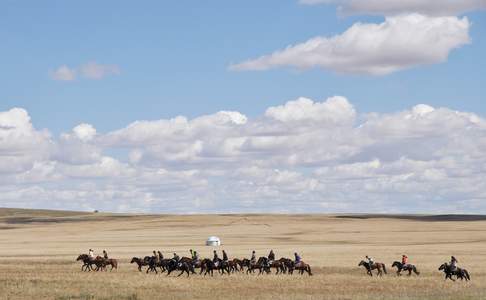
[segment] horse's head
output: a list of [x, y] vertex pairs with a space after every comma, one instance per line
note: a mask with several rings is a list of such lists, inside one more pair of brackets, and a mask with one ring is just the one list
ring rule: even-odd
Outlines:
[[76, 261], [83, 260], [88, 256], [85, 254], [81, 254], [77, 257]]
[[442, 263], [444, 264], [440, 265], [441, 266], [437, 269], [440, 271], [441, 270], [445, 270], [448, 265], [447, 263]]
[[132, 258], [130, 263], [134, 263], [140, 260], [138, 259], [140, 258], [134, 257]]
[[396, 261], [394, 261], [392, 265], [392, 267], [396, 267], [400, 268], [402, 264], [400, 262]]
[[362, 260], [361, 260], [359, 264], [357, 265], [360, 266], [365, 266], [366, 262]]

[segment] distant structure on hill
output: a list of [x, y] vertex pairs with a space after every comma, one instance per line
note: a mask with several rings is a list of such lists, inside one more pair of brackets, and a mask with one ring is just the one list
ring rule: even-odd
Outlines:
[[211, 236], [207, 239], [206, 244], [208, 246], [219, 246], [221, 245], [221, 241], [219, 237], [215, 236]]

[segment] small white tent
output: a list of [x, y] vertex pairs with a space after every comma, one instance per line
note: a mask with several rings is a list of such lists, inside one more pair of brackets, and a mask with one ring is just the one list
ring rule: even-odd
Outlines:
[[207, 239], [206, 244], [208, 246], [219, 246], [221, 245], [221, 241], [219, 237], [215, 236], [211, 236]]

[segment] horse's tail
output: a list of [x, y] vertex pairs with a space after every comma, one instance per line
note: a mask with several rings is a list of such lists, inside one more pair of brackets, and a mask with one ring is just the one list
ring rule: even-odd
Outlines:
[[463, 269], [463, 271], [467, 280], [471, 280], [470, 276], [467, 270], [465, 269]]
[[420, 273], [417, 269], [416, 266], [413, 266], [413, 271], [416, 275], [420, 275]]
[[114, 259], [113, 258], [112, 263], [113, 268], [117, 269], [118, 267], [118, 263], [116, 259]]
[[384, 263], [382, 264], [384, 273], [387, 274], [386, 266]]
[[313, 275], [311, 269], [310, 265], [307, 265], [307, 269], [309, 276], [312, 276]]

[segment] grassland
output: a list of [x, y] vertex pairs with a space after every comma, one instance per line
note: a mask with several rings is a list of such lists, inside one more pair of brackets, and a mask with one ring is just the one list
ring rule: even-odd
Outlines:
[[[486, 299], [486, 221], [484, 217], [431, 216], [347, 216], [307, 215], [208, 215], [186, 216], [152, 215], [124, 215], [6, 209], [0, 209], [0, 299]], [[304, 260], [313, 266], [314, 277], [285, 275], [249, 276], [242, 274], [227, 276], [178, 278], [161, 275], [139, 273], [129, 262], [131, 257], [149, 255], [152, 250], [160, 250], [167, 256], [174, 252], [187, 256], [190, 248], [198, 250], [203, 256], [209, 256], [214, 248], [203, 246], [208, 235], [219, 235], [230, 257], [248, 257], [253, 248], [260, 255], [266, 255], [271, 247], [280, 256], [291, 257], [295, 250], [302, 254]], [[122, 261], [118, 271], [82, 273], [75, 259], [78, 254], [86, 252], [90, 247], [99, 253], [106, 248], [110, 255]], [[459, 258], [460, 264], [468, 269], [472, 275], [472, 282], [445, 282], [437, 267], [452, 254]], [[387, 264], [389, 273], [385, 278], [368, 277], [357, 265], [366, 253]], [[422, 273], [419, 277], [396, 277], [390, 266], [391, 262], [398, 259], [405, 252]]]

